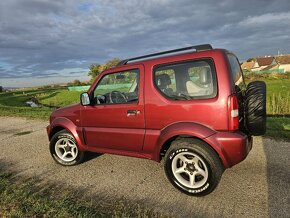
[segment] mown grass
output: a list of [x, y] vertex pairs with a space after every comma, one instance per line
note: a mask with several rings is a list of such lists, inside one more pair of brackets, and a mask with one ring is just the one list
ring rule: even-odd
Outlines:
[[40, 93], [35, 96], [37, 100], [40, 104], [52, 107], [61, 107], [75, 103], [79, 103], [80, 101], [80, 95], [82, 92], [75, 91], [61, 90], [57, 90], [47, 93]]
[[[79, 102], [79, 98], [80, 92], [70, 92], [64, 89], [22, 89], [24, 90], [19, 90], [7, 92], [0, 93], [0, 116], [15, 116], [33, 118], [37, 118], [47, 120], [51, 113], [56, 108]], [[32, 99], [38, 103], [42, 104], [37, 108], [33, 108], [26, 104], [27, 100], [28, 101]]]
[[281, 140], [290, 141], [290, 117], [274, 117], [268, 116], [267, 119], [267, 127], [266, 136], [273, 138], [277, 140]]
[[63, 184], [45, 184], [36, 179], [28, 179], [16, 178], [14, 174], [0, 168], [0, 217], [166, 217], [168, 216], [152, 211], [154, 210], [142, 207], [138, 204], [133, 202], [129, 204], [123, 199], [108, 199], [108, 197], [102, 196], [96, 196], [89, 198], [83, 196], [83, 190], [74, 190]]
[[52, 108], [43, 107], [39, 108], [33, 108], [26, 104], [26, 102], [30, 100], [36, 95], [40, 93], [47, 92], [51, 91], [49, 90], [32, 89], [28, 90], [24, 89], [22, 90], [18, 90], [11, 92], [6, 92], [0, 93], [0, 115], [3, 116], [17, 116], [33, 118], [45, 119], [49, 119], [48, 118], [50, 114], [53, 110]]
[[18, 107], [4, 106], [0, 105], [0, 116], [4, 116], [23, 117], [34, 118], [38, 119], [47, 120], [54, 109], [50, 108], [33, 108], [26, 106]]

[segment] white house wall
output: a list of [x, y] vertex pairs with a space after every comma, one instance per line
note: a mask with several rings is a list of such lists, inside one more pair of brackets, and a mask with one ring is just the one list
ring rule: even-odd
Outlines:
[[279, 67], [279, 69], [284, 69], [284, 72], [290, 72], [290, 64], [281, 64]]

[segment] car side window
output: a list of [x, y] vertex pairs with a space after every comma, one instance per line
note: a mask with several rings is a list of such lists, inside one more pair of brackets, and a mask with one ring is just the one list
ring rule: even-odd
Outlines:
[[230, 66], [233, 79], [233, 83], [237, 86], [242, 90], [244, 90], [246, 89], [242, 71], [239, 63], [237, 58], [233, 55], [231, 54], [227, 54]]
[[217, 92], [216, 87], [216, 77], [214, 68], [213, 63], [210, 59], [206, 60], [194, 61], [190, 61], [159, 66], [154, 69], [154, 80], [156, 88], [166, 97], [175, 100], [205, 99], [215, 97]]
[[138, 102], [139, 90], [138, 88], [139, 84], [139, 68], [130, 70], [108, 74], [104, 75], [103, 77], [97, 85], [93, 93], [94, 93], [93, 100], [94, 104], [122, 104]]

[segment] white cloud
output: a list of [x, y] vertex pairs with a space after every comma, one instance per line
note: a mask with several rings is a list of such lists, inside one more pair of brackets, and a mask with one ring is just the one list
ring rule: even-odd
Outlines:
[[277, 24], [280, 28], [282, 26], [289, 27], [290, 23], [290, 12], [285, 12], [281, 13], [270, 13], [264, 14], [257, 16], [250, 16], [248, 17], [244, 20], [239, 23], [241, 26], [246, 27], [252, 27], [267, 26], [268, 28], [277, 27]]

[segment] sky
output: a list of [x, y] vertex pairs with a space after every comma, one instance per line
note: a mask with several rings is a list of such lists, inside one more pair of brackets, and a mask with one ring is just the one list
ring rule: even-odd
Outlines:
[[125, 0], [112, 1], [106, 0], [85, 1], [69, 0], [1, 0], [0, 5], [0, 86], [9, 87], [27, 87], [67, 82], [77, 79], [84, 81], [91, 79], [86, 75], [92, 62], [102, 64], [113, 57], [122, 59], [175, 48], [208, 43], [217, 48], [225, 48], [235, 53], [241, 61], [254, 56], [275, 55], [279, 53], [290, 53], [290, 0], [202, 0]]

